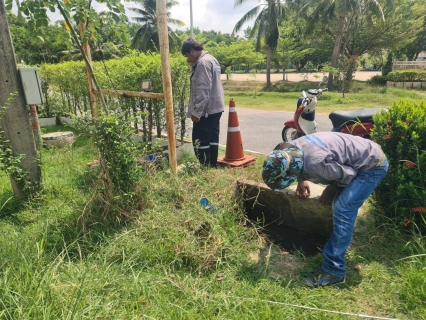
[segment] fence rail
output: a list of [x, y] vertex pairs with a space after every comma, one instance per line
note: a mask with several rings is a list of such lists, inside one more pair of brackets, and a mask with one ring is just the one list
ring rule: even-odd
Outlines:
[[426, 61], [394, 61], [392, 71], [407, 70], [426, 70]]

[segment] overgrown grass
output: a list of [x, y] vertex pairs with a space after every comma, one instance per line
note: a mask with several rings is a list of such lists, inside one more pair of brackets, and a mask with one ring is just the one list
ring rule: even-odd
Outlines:
[[[273, 88], [267, 91], [264, 90], [265, 82], [246, 81], [248, 82], [226, 81], [224, 84], [226, 102], [233, 98], [238, 107], [276, 111], [294, 111], [297, 100], [301, 95], [302, 90], [314, 89], [318, 87], [318, 83], [312, 82], [295, 82], [283, 81], [275, 83]], [[369, 86], [364, 83], [355, 81], [352, 89], [343, 96], [341, 92], [326, 92], [320, 97], [316, 112], [327, 114], [334, 110], [350, 110], [362, 108], [378, 108], [389, 107], [396, 100], [403, 98], [408, 98], [417, 102], [426, 99], [426, 91], [418, 90], [410, 90], [402, 88], [380, 87], [375, 87]]]
[[[321, 263], [321, 256], [305, 257], [302, 252], [291, 256], [272, 244], [263, 236], [261, 226], [254, 227], [245, 220], [243, 206], [235, 196], [235, 180], [240, 177], [259, 181], [262, 158], [253, 166], [243, 169], [202, 170], [191, 164], [194, 158], [186, 157], [185, 168], [175, 178], [166, 171], [153, 172], [142, 179], [138, 187], [143, 210], [130, 212], [132, 219], [124, 221], [105, 221], [101, 208], [90, 213], [91, 219], [81, 219], [93, 195], [93, 189], [96, 185], [96, 169], [87, 169], [86, 163], [95, 159], [97, 154], [87, 136], [76, 132], [77, 140], [71, 148], [41, 150], [44, 192], [28, 202], [21, 202], [13, 197], [8, 177], [0, 175], [1, 202], [0, 207], [0, 318], [5, 319], [145, 319], [233, 319], [347, 319], [347, 315], [326, 312], [319, 309], [406, 319], [424, 319], [426, 313], [425, 252], [424, 238], [401, 236], [392, 225], [377, 229], [369, 214], [360, 218], [353, 243], [348, 253], [348, 282], [340, 287], [308, 289], [300, 281]], [[213, 213], [199, 206], [199, 198], [205, 196], [219, 208]]]

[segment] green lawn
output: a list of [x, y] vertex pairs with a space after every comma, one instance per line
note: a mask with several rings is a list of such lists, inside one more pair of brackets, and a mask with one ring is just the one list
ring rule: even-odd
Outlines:
[[[403, 319], [426, 319], [426, 279], [424, 238], [400, 234], [393, 225], [377, 227], [371, 214], [366, 214], [358, 219], [354, 241], [348, 253], [348, 282], [338, 287], [311, 289], [305, 287], [300, 279], [315, 270], [321, 261], [321, 255], [308, 257], [299, 251], [290, 255], [268, 241], [262, 232], [262, 225], [249, 223], [244, 217], [245, 210], [235, 195], [235, 180], [240, 177], [260, 181], [261, 159], [253, 166], [240, 170], [201, 170], [192, 165], [194, 158], [185, 157], [186, 168], [173, 178], [166, 170], [153, 171], [143, 177], [137, 187], [140, 201], [124, 220], [106, 219], [105, 209], [112, 204], [96, 202], [97, 171], [85, 166], [98, 156], [87, 135], [78, 133], [73, 147], [60, 149], [45, 149], [41, 151], [44, 192], [28, 202], [22, 202], [13, 197], [8, 177], [4, 173], [0, 177], [0, 240], [0, 319], [310, 319], [348, 319], [347, 313]], [[198, 203], [203, 195], [219, 208], [215, 213], [207, 212]], [[57, 127], [48, 130], [70, 130]]]
[[[237, 107], [265, 110], [278, 111], [294, 111], [295, 109], [297, 100], [301, 95], [302, 90], [306, 90], [317, 87], [317, 83], [307, 82], [278, 82], [272, 90], [282, 91], [280, 92], [262, 91], [264, 83], [260, 82], [240, 82], [228, 81], [224, 83], [226, 105], [232, 97], [234, 99]], [[407, 98], [416, 101], [420, 101], [426, 99], [426, 90], [409, 90], [401, 88], [373, 87], [367, 86], [362, 83], [356, 83], [352, 92], [345, 93], [344, 98], [342, 93], [336, 92], [325, 92], [320, 96], [316, 110], [319, 113], [327, 114], [334, 110], [350, 110], [362, 108], [378, 108], [391, 106], [395, 100]]]

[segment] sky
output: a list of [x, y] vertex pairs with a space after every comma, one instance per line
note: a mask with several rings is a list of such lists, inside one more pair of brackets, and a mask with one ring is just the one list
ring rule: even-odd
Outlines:
[[[234, 0], [192, 0], [193, 14], [193, 27], [198, 28], [203, 31], [208, 31], [212, 30], [219, 31], [222, 33], [232, 33], [234, 27], [244, 14], [259, 4], [260, 0], [246, 0], [245, 3], [234, 8]], [[169, 25], [173, 29], [178, 29], [185, 30], [190, 28], [190, 0], [177, 0], [179, 4], [171, 8], [171, 18], [182, 20], [186, 25], [182, 27], [175, 25]], [[136, 15], [133, 11], [127, 9], [131, 7], [138, 7], [138, 3], [122, 1], [126, 8], [126, 13], [131, 21], [131, 17]], [[106, 10], [106, 7], [94, 2], [93, 7], [99, 11]], [[62, 18], [57, 11], [56, 13], [50, 16], [52, 22]], [[250, 21], [245, 26], [244, 24], [243, 29], [253, 25], [254, 21]]]
[[[205, 31], [215, 30], [224, 33], [232, 33], [234, 26], [246, 12], [258, 5], [259, 0], [246, 0], [245, 3], [234, 8], [234, 0], [192, 0], [193, 20], [193, 27]], [[180, 4], [175, 6], [171, 9], [171, 17], [183, 21], [186, 25], [177, 29], [190, 29], [190, 0], [177, 0]], [[248, 26], [252, 26], [255, 21], [252, 21], [243, 26], [243, 30]], [[177, 28], [177, 26], [171, 25], [169, 26], [173, 29]], [[129, 7], [131, 5], [125, 5]]]

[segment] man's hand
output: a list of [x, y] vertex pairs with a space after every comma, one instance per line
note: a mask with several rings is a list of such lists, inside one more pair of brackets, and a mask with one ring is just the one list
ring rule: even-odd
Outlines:
[[337, 192], [337, 189], [329, 185], [324, 190], [322, 194], [319, 198], [318, 200], [324, 205], [332, 205], [334, 199]]
[[309, 197], [310, 195], [310, 187], [308, 181], [302, 181], [298, 183], [295, 193], [295, 195], [301, 199], [305, 199]]
[[200, 118], [198, 118], [193, 115], [191, 115], [191, 120], [194, 122], [199, 122], [200, 120]]

